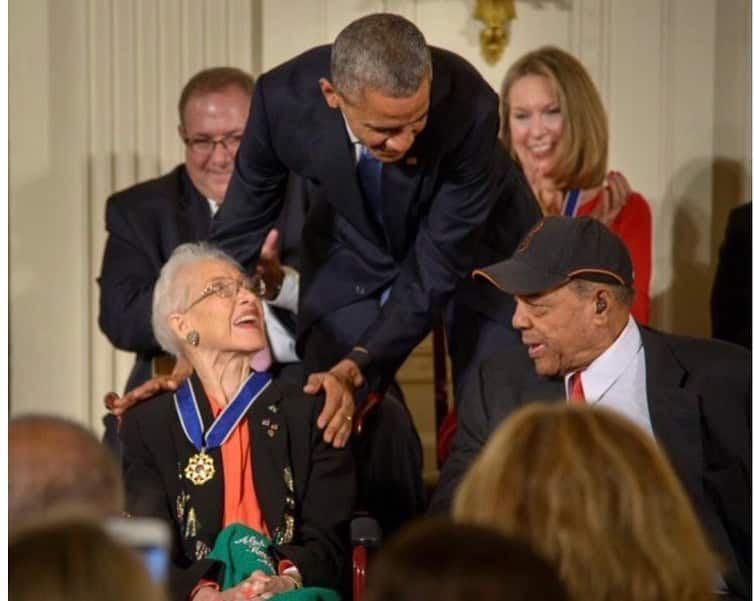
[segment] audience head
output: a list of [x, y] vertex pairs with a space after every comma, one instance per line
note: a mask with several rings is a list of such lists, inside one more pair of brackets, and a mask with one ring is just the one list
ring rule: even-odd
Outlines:
[[178, 106], [180, 122], [178, 132], [185, 144], [185, 165], [191, 180], [200, 193], [218, 203], [223, 202], [234, 166], [234, 161], [248, 117], [254, 86], [253, 77], [240, 69], [229, 67], [215, 67], [201, 71], [192, 77], [182, 90]]
[[491, 529], [474, 525], [454, 523], [446, 518], [432, 518], [414, 522], [391, 539], [379, 553], [375, 562], [370, 568], [367, 590], [367, 601], [529, 601], [563, 601], [568, 598], [564, 587], [552, 566], [532, 551], [526, 543], [503, 536]]
[[523, 343], [529, 347], [529, 354], [539, 375], [561, 375], [584, 368], [609, 347], [620, 334], [627, 323], [633, 298], [633, 269], [630, 256], [623, 242], [602, 223], [590, 217], [546, 217], [532, 228], [511, 258], [474, 272], [474, 276], [484, 278], [501, 290], [513, 295], [517, 301], [512, 325], [521, 332]]
[[605, 409], [534, 403], [517, 411], [498, 428], [465, 477], [454, 500], [453, 513], [457, 520], [498, 528], [504, 534], [525, 539], [546, 558], [556, 563], [573, 599], [644, 601], [710, 599], [718, 563], [708, 545], [689, 501], [668, 460], [652, 438], [626, 418]]
[[60, 506], [84, 506], [95, 515], [103, 516], [122, 513], [125, 506], [125, 494], [120, 469], [112, 453], [90, 432], [74, 422], [58, 417], [43, 415], [25, 415], [9, 420], [8, 435], [9, 458], [8, 475], [8, 502], [9, 522], [12, 528], [26, 520]]
[[351, 23], [337, 36], [331, 51], [331, 81], [325, 78], [320, 79], [320, 87], [329, 106], [343, 112], [353, 133], [381, 162], [392, 162], [400, 160], [412, 146], [415, 138], [424, 128], [429, 107], [432, 72], [431, 56], [423, 35], [413, 23], [398, 15], [382, 13], [365, 16]]
[[521, 163], [529, 178], [535, 171], [558, 182], [561, 187], [588, 188], [602, 185], [606, 173], [608, 149], [608, 127], [606, 113], [598, 92], [587, 71], [576, 58], [556, 47], [547, 46], [526, 54], [517, 60], [509, 69], [503, 81], [501, 92], [501, 139], [504, 145]]
[[10, 535], [8, 551], [8, 583], [9, 597], [15, 601], [167, 601], [165, 594], [150, 578], [141, 560], [129, 549], [112, 539], [105, 531], [101, 523], [82, 514], [53, 513], [28, 524]]
[[152, 326], [156, 339], [165, 350], [175, 355], [182, 355], [190, 360], [198, 352], [235, 352], [252, 354], [266, 346], [263, 313], [260, 297], [264, 292], [264, 281], [258, 276], [249, 278], [237, 262], [221, 250], [204, 242], [183, 244], [177, 247], [162, 268], [154, 289], [152, 319]]

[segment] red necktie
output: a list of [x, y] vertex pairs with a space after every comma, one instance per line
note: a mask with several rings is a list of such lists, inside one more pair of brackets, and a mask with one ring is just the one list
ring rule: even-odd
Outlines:
[[569, 403], [576, 405], [584, 405], [585, 403], [584, 391], [581, 379], [581, 371], [577, 371], [570, 379], [569, 384], [570, 389], [569, 394]]

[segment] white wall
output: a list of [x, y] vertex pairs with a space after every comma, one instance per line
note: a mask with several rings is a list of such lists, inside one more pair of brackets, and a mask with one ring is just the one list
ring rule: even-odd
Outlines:
[[708, 297], [718, 249], [729, 208], [751, 198], [751, 3], [745, 0], [518, 0], [510, 46], [498, 66], [484, 64], [476, 41], [481, 24], [472, 19], [474, 0], [66, 0], [11, 0], [9, 7], [10, 229], [10, 413], [50, 409], [96, 426], [100, 418], [103, 393], [122, 388], [132, 357], [113, 351], [96, 326], [98, 293], [95, 281], [104, 244], [104, 203], [109, 192], [166, 171], [181, 159], [175, 108], [180, 87], [195, 70], [214, 64], [233, 64], [258, 74], [313, 45], [328, 42], [352, 18], [377, 10], [397, 11], [418, 23], [430, 42], [463, 54], [496, 89], [509, 63], [523, 52], [547, 43], [555, 43], [578, 55], [590, 70], [608, 106], [612, 136], [610, 167], [622, 171], [651, 203], [655, 219], [655, 254], [653, 288], [653, 323], [665, 329], [703, 335], [708, 333]]

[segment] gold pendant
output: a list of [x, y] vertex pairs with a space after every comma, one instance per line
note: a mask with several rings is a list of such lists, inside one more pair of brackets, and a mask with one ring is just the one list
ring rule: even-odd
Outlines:
[[214, 476], [215, 472], [214, 462], [211, 456], [205, 453], [203, 449], [198, 453], [191, 457], [184, 471], [185, 477], [195, 485], [202, 485], [210, 480]]

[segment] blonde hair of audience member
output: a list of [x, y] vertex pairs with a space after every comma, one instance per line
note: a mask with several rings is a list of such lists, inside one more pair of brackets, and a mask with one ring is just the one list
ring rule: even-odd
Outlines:
[[563, 121], [564, 130], [559, 146], [559, 154], [551, 176], [561, 188], [569, 187], [586, 189], [601, 186], [606, 175], [608, 152], [608, 124], [606, 111], [595, 86], [588, 73], [577, 59], [559, 48], [547, 46], [521, 56], [509, 69], [504, 78], [501, 90], [501, 141], [508, 151], [517, 159], [511, 136], [510, 119], [510, 89], [519, 79], [531, 75], [541, 76], [549, 81], [557, 97]]
[[555, 568], [538, 554], [525, 542], [507, 537], [488, 527], [453, 522], [445, 516], [415, 520], [391, 538], [380, 552], [370, 570], [367, 586], [367, 601], [567, 601], [568, 597], [565, 586], [558, 576]]
[[25, 520], [59, 506], [72, 505], [83, 505], [99, 516], [120, 514], [125, 508], [125, 491], [120, 468], [111, 451], [88, 430], [77, 423], [57, 416], [29, 414], [10, 419], [8, 427], [8, 515], [11, 529]]
[[533, 403], [515, 412], [495, 432], [463, 480], [454, 501], [453, 516], [460, 521], [492, 526], [510, 536], [521, 537], [557, 565], [573, 599], [641, 601], [684, 601], [712, 599], [712, 587], [720, 565], [710, 548], [684, 491], [664, 453], [644, 431], [625, 418], [607, 409], [570, 407], [566, 405]]
[[81, 513], [54, 511], [49, 515], [27, 524], [10, 535], [8, 550], [8, 583], [9, 598], [18, 601], [168, 601], [165, 592], [151, 580], [145, 565], [130, 549], [111, 538], [97, 521]]

